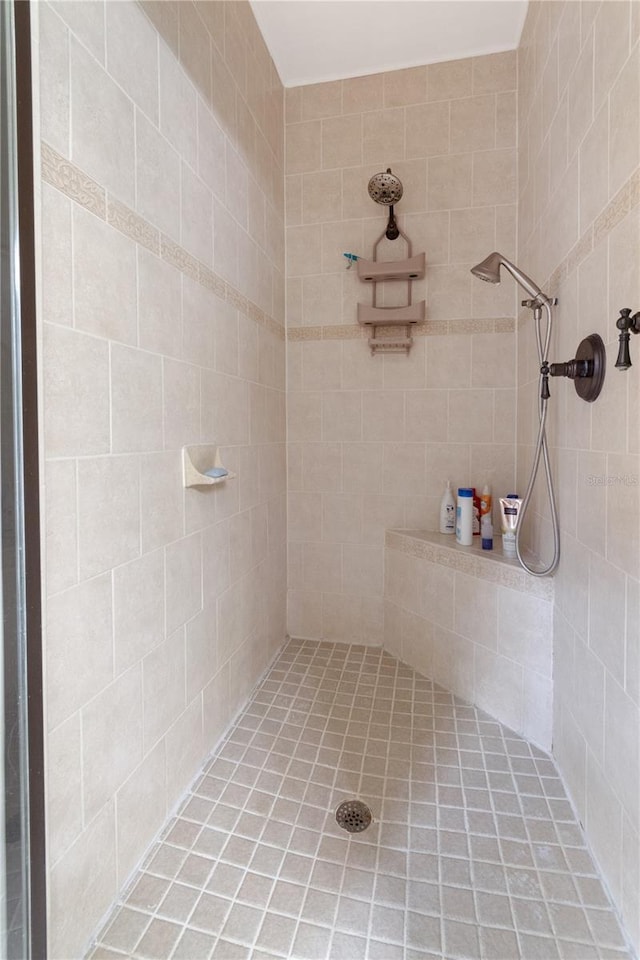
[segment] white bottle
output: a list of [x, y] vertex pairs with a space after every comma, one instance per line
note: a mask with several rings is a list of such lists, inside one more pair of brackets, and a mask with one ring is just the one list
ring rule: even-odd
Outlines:
[[454, 534], [456, 525], [455, 521], [456, 509], [455, 501], [452, 493], [450, 481], [447, 481], [447, 485], [441, 501], [440, 510], [440, 524], [439, 529], [441, 534]]
[[458, 495], [456, 513], [456, 539], [459, 544], [469, 546], [473, 543], [473, 488], [458, 488]]

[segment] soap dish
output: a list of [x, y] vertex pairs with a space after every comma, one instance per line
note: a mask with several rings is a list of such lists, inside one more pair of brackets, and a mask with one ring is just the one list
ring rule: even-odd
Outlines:
[[229, 471], [222, 464], [218, 447], [212, 445], [203, 444], [182, 447], [183, 471], [184, 487], [195, 487], [216, 485], [236, 477], [236, 474]]

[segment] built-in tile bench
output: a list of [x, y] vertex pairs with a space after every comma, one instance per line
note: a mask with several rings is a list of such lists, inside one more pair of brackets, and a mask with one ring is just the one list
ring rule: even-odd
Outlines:
[[515, 560], [503, 556], [499, 537], [494, 551], [482, 551], [480, 543], [461, 548], [451, 536], [416, 530], [388, 530], [385, 542], [385, 605], [384, 648], [457, 695], [468, 700], [545, 749], [551, 748], [552, 694], [552, 633], [553, 579], [529, 576]]

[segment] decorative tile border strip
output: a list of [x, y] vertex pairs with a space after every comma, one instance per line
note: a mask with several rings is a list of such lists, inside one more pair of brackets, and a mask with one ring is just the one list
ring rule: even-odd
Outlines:
[[607, 237], [611, 232], [624, 218], [631, 211], [640, 204], [640, 166], [636, 170], [574, 245], [567, 255], [551, 274], [547, 285], [551, 292], [556, 293], [560, 285], [589, 255], [598, 243]]
[[78, 168], [73, 165], [47, 144], [42, 141], [41, 154], [41, 171], [43, 180], [55, 187], [79, 204], [101, 219], [106, 219], [106, 191], [95, 181]]
[[160, 235], [158, 230], [154, 228], [146, 221], [132, 211], [126, 205], [111, 197], [107, 198], [107, 222], [113, 226], [126, 236], [148, 249], [156, 255], [160, 256]]
[[42, 179], [80, 205], [165, 261], [201, 285], [214, 292], [220, 299], [228, 301], [248, 318], [281, 340], [286, 338], [285, 326], [278, 322], [201, 262], [126, 205], [111, 195], [99, 184], [42, 140], [41, 145], [41, 169]]
[[385, 546], [417, 559], [422, 559], [445, 566], [471, 576], [538, 597], [550, 601], [554, 598], [554, 581], [549, 578], [536, 578], [524, 572], [515, 561], [510, 561], [498, 555], [492, 556], [483, 556], [455, 544], [445, 545], [440, 542], [441, 535], [425, 531], [400, 531], [388, 530], [385, 537]]
[[[436, 320], [417, 323], [412, 328], [412, 335], [415, 337], [454, 334], [495, 333], [515, 332], [516, 322], [514, 318], [462, 318], [447, 320]], [[293, 341], [344, 340], [368, 339], [370, 332], [368, 328], [357, 324], [351, 325], [301, 326], [287, 328], [287, 339]], [[384, 338], [384, 333], [380, 332], [380, 339]]]

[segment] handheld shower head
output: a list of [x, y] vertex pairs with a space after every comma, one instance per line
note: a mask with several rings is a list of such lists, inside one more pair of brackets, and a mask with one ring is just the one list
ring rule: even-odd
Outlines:
[[498, 252], [494, 251], [480, 263], [471, 268], [471, 272], [480, 279], [495, 284], [500, 283], [500, 269], [503, 265], [527, 292], [533, 298], [543, 302], [549, 299], [533, 281], [510, 261]]

